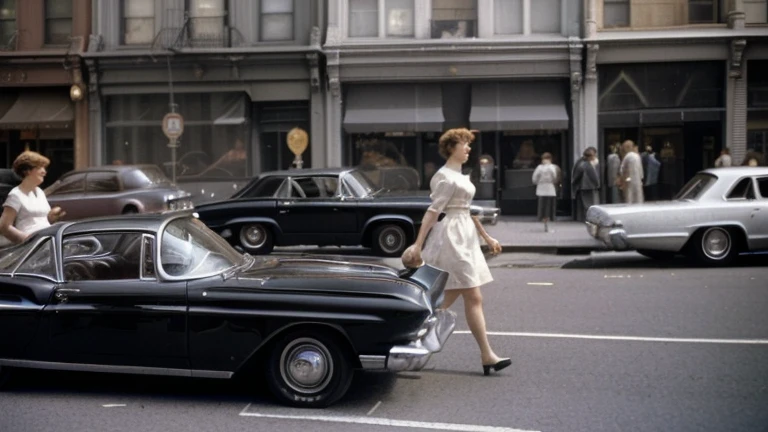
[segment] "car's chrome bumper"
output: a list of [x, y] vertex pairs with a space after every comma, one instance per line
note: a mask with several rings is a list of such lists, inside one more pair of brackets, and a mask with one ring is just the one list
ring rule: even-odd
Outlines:
[[470, 214], [478, 217], [478, 218], [482, 224], [495, 225], [498, 221], [500, 213], [500, 209], [495, 207], [483, 207], [476, 205], [472, 205], [470, 208]]
[[392, 346], [387, 356], [377, 356], [361, 355], [360, 360], [364, 369], [386, 369], [392, 371], [415, 371], [423, 369], [433, 353], [441, 351], [445, 343], [454, 330], [456, 322], [456, 314], [452, 311], [439, 309], [428, 319], [426, 332], [422, 337], [406, 345]]
[[601, 241], [609, 248], [615, 250], [626, 250], [630, 248], [626, 231], [620, 227], [608, 227], [600, 226], [594, 223], [587, 221], [586, 226], [588, 233], [593, 237]]

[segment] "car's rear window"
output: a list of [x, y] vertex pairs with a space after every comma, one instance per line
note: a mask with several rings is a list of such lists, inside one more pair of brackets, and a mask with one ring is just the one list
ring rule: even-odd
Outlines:
[[130, 189], [148, 187], [170, 184], [170, 180], [165, 175], [158, 167], [141, 167], [141, 168], [133, 170], [126, 174], [123, 179], [126, 189]]
[[717, 181], [717, 177], [711, 174], [705, 173], [699, 173], [692, 178], [680, 191], [675, 197], [674, 199], [681, 200], [697, 200]]

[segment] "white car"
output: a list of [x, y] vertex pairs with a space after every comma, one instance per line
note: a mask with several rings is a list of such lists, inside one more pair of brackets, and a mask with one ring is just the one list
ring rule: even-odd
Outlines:
[[768, 167], [731, 167], [707, 169], [697, 173], [672, 200], [633, 204], [596, 205], [589, 208], [586, 220], [588, 232], [612, 250], [636, 250], [643, 255], [657, 259], [667, 259], [679, 253], [687, 255], [706, 265], [727, 265], [741, 252], [768, 250]]

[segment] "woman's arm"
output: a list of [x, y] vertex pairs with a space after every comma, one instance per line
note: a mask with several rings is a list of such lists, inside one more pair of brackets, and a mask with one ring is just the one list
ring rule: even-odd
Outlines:
[[16, 210], [6, 205], [3, 210], [2, 216], [0, 216], [0, 233], [12, 242], [15, 243], [21, 243], [27, 238], [27, 234], [17, 229], [14, 224], [17, 214]]
[[501, 252], [501, 247], [499, 242], [495, 239], [490, 236], [487, 232], [477, 216], [471, 216], [472, 219], [479, 234], [484, 240], [489, 247], [491, 248], [491, 252], [495, 255]]

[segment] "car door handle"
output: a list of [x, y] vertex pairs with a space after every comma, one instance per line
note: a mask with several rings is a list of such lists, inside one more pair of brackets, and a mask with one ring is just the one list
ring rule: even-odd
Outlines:
[[279, 214], [285, 214], [289, 212], [289, 210], [279, 210]]
[[69, 288], [61, 288], [56, 290], [55, 294], [55, 298], [62, 303], [66, 303], [68, 300], [68, 295], [71, 294], [75, 293], [79, 293], [80, 291], [79, 289]]

